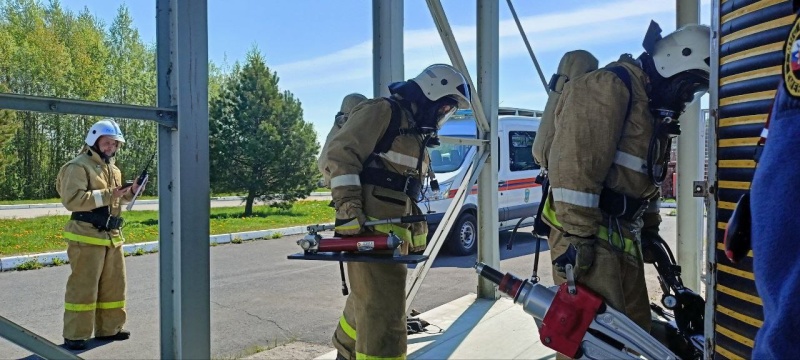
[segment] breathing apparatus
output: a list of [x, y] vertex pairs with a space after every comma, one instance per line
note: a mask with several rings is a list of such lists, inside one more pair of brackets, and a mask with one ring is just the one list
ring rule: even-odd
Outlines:
[[647, 156], [647, 170], [649, 178], [654, 185], [660, 186], [666, 176], [667, 168], [664, 164], [668, 158], [673, 139], [681, 133], [678, 119], [687, 105], [695, 101], [708, 90], [710, 69], [710, 27], [698, 25], [690, 25], [679, 29], [665, 37], [661, 38], [661, 28], [652, 20], [643, 42], [645, 52], [636, 60], [650, 80], [647, 89], [650, 110], [654, 118], [653, 129]]

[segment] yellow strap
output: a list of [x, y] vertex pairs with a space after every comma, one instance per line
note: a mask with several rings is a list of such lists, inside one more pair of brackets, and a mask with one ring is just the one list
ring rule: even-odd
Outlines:
[[563, 228], [561, 224], [557, 219], [554, 211], [551, 204], [550, 200], [550, 196], [548, 195], [545, 200], [545, 204], [542, 211], [542, 216], [549, 221], [553, 225], [560, 228]]
[[65, 303], [65, 310], [70, 311], [80, 312], [87, 311], [92, 311], [96, 309], [97, 305], [96, 303], [87, 304], [83, 304]]
[[[403, 241], [410, 244], [411, 247], [414, 248], [418, 247], [425, 246], [427, 242], [427, 232], [417, 235], [413, 235], [410, 229], [399, 226], [392, 224], [381, 224], [373, 226], [375, 231], [380, 232], [386, 234], [392, 232], [399, 238]], [[370, 220], [378, 220], [376, 219], [370, 217]]]
[[115, 309], [124, 308], [125, 306], [125, 302], [123, 299], [122, 301], [108, 302], [98, 302], [97, 305], [97, 309]]
[[119, 236], [117, 236], [111, 235], [111, 241], [114, 246], [115, 247], [116, 247], [121, 244], [124, 243], [124, 239], [121, 235], [121, 231]]
[[354, 340], [356, 340], [356, 330], [352, 328], [346, 320], [344, 316], [345, 315], [342, 315], [339, 322], [339, 325], [345, 333], [347, 335]]
[[69, 232], [64, 232], [64, 238], [70, 240], [89, 244], [94, 245], [105, 246], [109, 246], [116, 243], [112, 240], [108, 239], [103, 239], [80, 235]]
[[406, 355], [404, 354], [399, 356], [391, 357], [384, 357], [367, 355], [362, 353], [357, 352], [356, 355], [356, 359], [359, 360], [402, 360], [406, 359]]
[[636, 244], [632, 239], [626, 238], [620, 238], [620, 234], [616, 232], [612, 232], [612, 235], [609, 239], [608, 233], [608, 229], [604, 226], [600, 226], [596, 235], [598, 238], [609, 241], [612, 247], [623, 250], [623, 252], [627, 253], [635, 257], [639, 258], [638, 246]]
[[361, 226], [356, 218], [353, 220], [347, 223], [335, 226], [335, 230], [341, 231], [344, 230], [357, 230], [362, 227]]
[[412, 247], [415, 247], [427, 245], [427, 240], [428, 232], [426, 229], [423, 233], [416, 235], [413, 236], [412, 245]]
[[[597, 237], [604, 240], [608, 240], [612, 246], [622, 250], [627, 253], [638, 258], [639, 254], [638, 247], [633, 239], [625, 238], [620, 238], [620, 234], [616, 232], [612, 232], [612, 235], [609, 239], [608, 228], [600, 226], [596, 234]], [[563, 229], [562, 225], [557, 219], [550, 202], [550, 198], [549, 195], [546, 199], [542, 212], [542, 216], [555, 226]]]

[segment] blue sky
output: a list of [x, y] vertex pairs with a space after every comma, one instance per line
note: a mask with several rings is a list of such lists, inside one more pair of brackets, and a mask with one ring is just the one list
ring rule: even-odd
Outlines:
[[[305, 120], [313, 123], [320, 141], [326, 137], [343, 96], [354, 91], [372, 96], [372, 47], [371, 0], [208, 0], [209, 58], [216, 63], [243, 61], [247, 52], [255, 45], [264, 55], [268, 66], [279, 74], [281, 90], [290, 90], [303, 104]], [[615, 60], [623, 53], [641, 54], [642, 39], [651, 19], [659, 22], [665, 35], [675, 29], [675, 0], [598, 0], [588, 1], [566, 0], [515, 0], [514, 5], [546, 78], [554, 72], [562, 53], [582, 48], [593, 53], [603, 65]], [[500, 0], [500, 56], [499, 70], [500, 106], [544, 109], [546, 94], [505, 1]], [[405, 79], [413, 77], [429, 64], [449, 61], [424, 0], [405, 0], [404, 17]], [[109, 25], [121, 4], [127, 5], [141, 35], [146, 42], [155, 43], [155, 0], [60, 0], [65, 8], [77, 11], [85, 7]], [[442, 0], [443, 6], [475, 82], [476, 5], [474, 0]], [[710, 0], [701, 0], [701, 23], [710, 24]]]

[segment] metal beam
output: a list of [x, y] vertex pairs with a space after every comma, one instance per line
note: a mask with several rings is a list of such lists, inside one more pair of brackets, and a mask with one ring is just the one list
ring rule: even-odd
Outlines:
[[[500, 266], [499, 234], [498, 193], [497, 189], [498, 179], [498, 164], [499, 156], [496, 144], [498, 138], [499, 70], [499, 0], [477, 0], [477, 74], [479, 98], [484, 101], [483, 116], [489, 121], [489, 131], [484, 133], [483, 139], [488, 140], [489, 145], [486, 151], [489, 155], [486, 166], [480, 172], [478, 192], [478, 261], [496, 268]], [[478, 276], [477, 297], [495, 300], [499, 297], [497, 285], [483, 277]]]
[[526, 34], [521, 24], [511, 0], [507, 0], [508, 6], [517, 26], [521, 36], [532, 60], [542, 83], [546, 94], [549, 93], [548, 84], [546, 79], [535, 55], [529, 42]]
[[473, 92], [471, 101], [474, 116], [477, 121], [479, 130], [489, 132], [489, 124], [485, 116], [482, 104], [478, 96], [474, 92], [475, 87], [457, 43], [442, 6], [440, 0], [426, 0], [428, 6], [445, 48], [453, 66], [459, 70], [464, 76]]
[[447, 136], [439, 136], [440, 142], [443, 143], [447, 143], [463, 145], [468, 145], [481, 146], [486, 145], [490, 142], [487, 140], [470, 138], [466, 138]]
[[[208, 245], [209, 231], [209, 172], [208, 61], [207, 0], [170, 0], [171, 56], [171, 78], [166, 79], [162, 73], [158, 84], [169, 81], [170, 97], [177, 107], [178, 130], [167, 134], [162, 131], [159, 135], [170, 139], [159, 139], [159, 145], [171, 146], [171, 163], [165, 163], [169, 169], [159, 169], [160, 174], [169, 170], [168, 176], [159, 180], [166, 183], [160, 189], [170, 200], [172, 209], [165, 209], [163, 202], [160, 206], [161, 211], [171, 211], [171, 222], [159, 224], [160, 232], [172, 235], [171, 247], [160, 250], [171, 253], [171, 259], [164, 259], [162, 263], [171, 261], [172, 277], [167, 284], [162, 281], [162, 295], [171, 296], [171, 308], [162, 313], [162, 317], [171, 316], [171, 328], [163, 329], [170, 321], [162, 322], [162, 330], [172, 335], [162, 347], [162, 358], [210, 359], [210, 249]], [[159, 101], [165, 101], [167, 94], [159, 94]], [[165, 30], [161, 28], [158, 37], [163, 36]], [[162, 58], [159, 65], [165, 65]], [[161, 48], [162, 55], [166, 50]]]
[[373, 14], [373, 88], [374, 97], [385, 97], [390, 95], [388, 85], [394, 82], [404, 80], [404, 52], [403, 48], [404, 6], [404, 0], [373, 0], [372, 4]]
[[148, 120], [152, 120], [164, 126], [175, 127], [175, 110], [170, 108], [162, 108], [102, 102], [68, 99], [7, 93], [0, 93], [0, 109], [62, 114], [98, 116]]
[[0, 335], [13, 343], [38, 355], [45, 359], [82, 359], [61, 347], [56, 345], [45, 338], [38, 335], [28, 330], [5, 318], [0, 316]]
[[[694, 181], [702, 180], [705, 154], [704, 150], [700, 145], [701, 138], [700, 133], [705, 130], [700, 121], [700, 105], [698, 101], [687, 107], [680, 119], [682, 132], [678, 140], [677, 179], [677, 259], [681, 266], [681, 271], [684, 285], [699, 292], [699, 258], [703, 234], [702, 228], [703, 218], [703, 199], [693, 197]], [[687, 24], [699, 24], [699, 0], [676, 0], [676, 29]]]
[[[715, 294], [716, 280], [715, 272], [716, 262], [717, 204], [716, 185], [713, 190], [708, 192], [706, 200], [707, 218], [705, 248], [706, 259], [704, 263], [705, 275], [704, 279], [705, 293], [704, 338], [705, 336], [704, 351], [705, 359], [714, 359], [715, 347], [715, 322], [716, 298]], [[709, 105], [709, 122], [710, 130], [706, 141], [708, 148], [708, 184], [717, 184], [718, 175], [717, 162], [717, 145], [716, 130], [718, 122], [719, 56], [719, 41], [720, 21], [719, 17], [721, 6], [721, 0], [712, 0], [711, 9], [711, 28], [712, 32], [710, 60]]]
[[[164, 359], [175, 358], [176, 350], [175, 346], [176, 342], [173, 288], [174, 276], [174, 256], [173, 211], [175, 194], [172, 190], [173, 160], [173, 129], [159, 126], [157, 131], [158, 141], [158, 180], [159, 210], [158, 214], [159, 238], [159, 291], [160, 299], [159, 303], [160, 319], [160, 358]], [[170, 84], [174, 83], [171, 58], [172, 46], [171, 40], [174, 32], [173, 22], [171, 16], [171, 0], [156, 0], [156, 44], [157, 88], [157, 107], [170, 107], [174, 105]]]
[[424, 252], [428, 259], [417, 266], [407, 282], [406, 287], [406, 312], [409, 312], [414, 299], [419, 290], [423, 281], [439, 252], [456, 219], [465, 200], [477, 180], [478, 176], [485, 164], [489, 155], [482, 146], [477, 151], [465, 175], [450, 204], [445, 212], [441, 221]]

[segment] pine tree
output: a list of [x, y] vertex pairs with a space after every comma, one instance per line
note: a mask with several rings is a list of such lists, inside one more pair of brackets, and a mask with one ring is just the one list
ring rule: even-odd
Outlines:
[[274, 206], [286, 208], [298, 199], [307, 196], [315, 187], [318, 176], [315, 166], [316, 155], [319, 146], [316, 141], [316, 135], [311, 124], [304, 121], [301, 103], [288, 91], [280, 92], [278, 85], [279, 79], [276, 73], [269, 70], [260, 52], [254, 48], [248, 53], [245, 65], [234, 64], [233, 72], [224, 80], [219, 95], [210, 101], [210, 149], [212, 190], [220, 192], [233, 192], [242, 194], [246, 197], [245, 216], [251, 216], [254, 199], [268, 201]]

